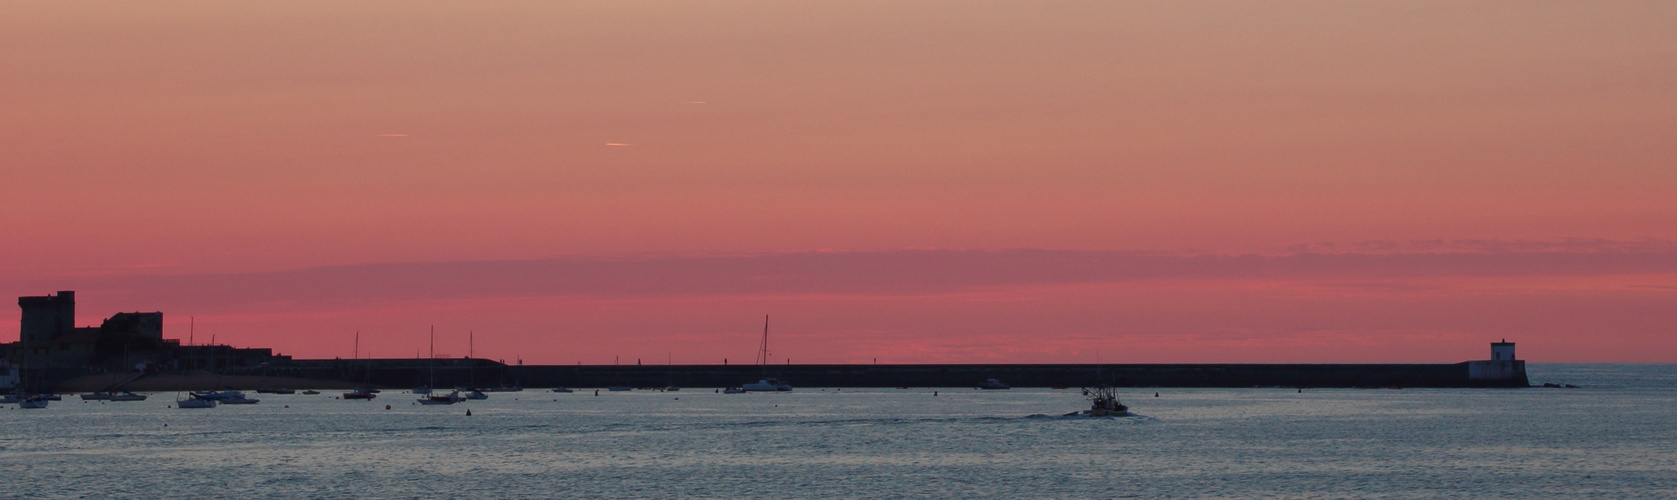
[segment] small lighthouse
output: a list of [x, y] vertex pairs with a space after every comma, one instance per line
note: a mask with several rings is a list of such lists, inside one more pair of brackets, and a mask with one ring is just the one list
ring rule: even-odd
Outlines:
[[1515, 353], [1515, 343], [1503, 340], [1491, 343], [1491, 359], [1486, 361], [1470, 361], [1465, 363], [1470, 381], [1489, 386], [1502, 386], [1517, 387], [1529, 385], [1525, 370], [1524, 362], [1517, 359]]
[[1491, 361], [1511, 361], [1515, 360], [1515, 343], [1508, 342], [1504, 338], [1502, 341], [1491, 344]]

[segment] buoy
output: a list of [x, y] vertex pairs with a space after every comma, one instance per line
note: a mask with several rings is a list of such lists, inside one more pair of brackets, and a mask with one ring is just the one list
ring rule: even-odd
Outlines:
[[466, 411], [466, 416], [471, 416], [472, 414], [469, 408]]
[[284, 408], [289, 408], [289, 405], [285, 405]]
[[1155, 394], [1155, 397], [1159, 397], [1159, 393], [1157, 391]]
[[934, 397], [938, 396], [938, 391], [934, 391]]
[[387, 404], [386, 406], [386, 410], [390, 410], [391, 408], [391, 406]]

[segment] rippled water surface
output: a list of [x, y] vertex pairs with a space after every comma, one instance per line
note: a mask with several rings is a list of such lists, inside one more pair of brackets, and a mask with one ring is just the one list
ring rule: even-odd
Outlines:
[[193, 495], [255, 497], [823, 497], [960, 496], [1030, 498], [1327, 496], [1332, 497], [1516, 497], [1569, 495], [1670, 497], [1677, 494], [1677, 365], [1532, 365], [1532, 382], [1576, 383], [1581, 389], [1460, 390], [1456, 389], [1124, 389], [1121, 393], [1140, 417], [1116, 419], [1056, 418], [1085, 404], [1075, 390], [868, 390], [801, 388], [794, 393], [723, 395], [705, 389], [557, 394], [534, 389], [451, 406], [415, 406], [411, 395], [388, 390], [373, 402], [333, 400], [329, 395], [261, 395], [262, 404], [199, 410], [171, 409], [172, 394], [158, 394], [144, 402], [100, 404], [69, 397], [45, 410], [0, 409], [0, 475], [45, 497], [156, 497]]

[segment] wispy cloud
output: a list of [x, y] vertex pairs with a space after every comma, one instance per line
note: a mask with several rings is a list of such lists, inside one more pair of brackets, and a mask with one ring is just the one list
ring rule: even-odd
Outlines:
[[5, 290], [39, 293], [43, 290], [80, 289], [163, 298], [168, 302], [224, 306], [236, 304], [343, 304], [392, 301], [567, 296], [611, 298], [632, 297], [823, 295], [918, 295], [959, 293], [1024, 287], [1171, 280], [1323, 281], [1336, 288], [1399, 291], [1426, 290], [1426, 286], [1388, 281], [1436, 278], [1639, 275], [1677, 273], [1677, 250], [1665, 244], [1609, 242], [1516, 243], [1510, 244], [1468, 244], [1477, 251], [1413, 253], [1356, 252], [1249, 255], [1175, 254], [1142, 252], [1029, 250], [990, 251], [918, 250], [863, 252], [807, 252], [627, 258], [576, 258], [506, 261], [366, 264], [259, 273], [85, 277], [0, 283]]

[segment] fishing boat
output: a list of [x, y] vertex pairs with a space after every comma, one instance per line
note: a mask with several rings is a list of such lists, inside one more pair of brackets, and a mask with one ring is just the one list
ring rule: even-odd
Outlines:
[[987, 380], [978, 386], [979, 389], [986, 390], [1006, 390], [1011, 388], [997, 379], [992, 378]]
[[764, 328], [757, 360], [765, 376], [757, 382], [744, 384], [739, 387], [742, 392], [787, 392], [793, 390], [790, 385], [771, 377], [767, 377], [767, 363], [770, 353], [768, 348], [769, 316], [765, 315]]
[[1084, 388], [1082, 393], [1091, 403], [1091, 409], [1082, 411], [1075, 411], [1064, 416], [1115, 417], [1129, 416], [1128, 407], [1120, 402], [1115, 389], [1109, 386], [1103, 385], [1095, 388]]

